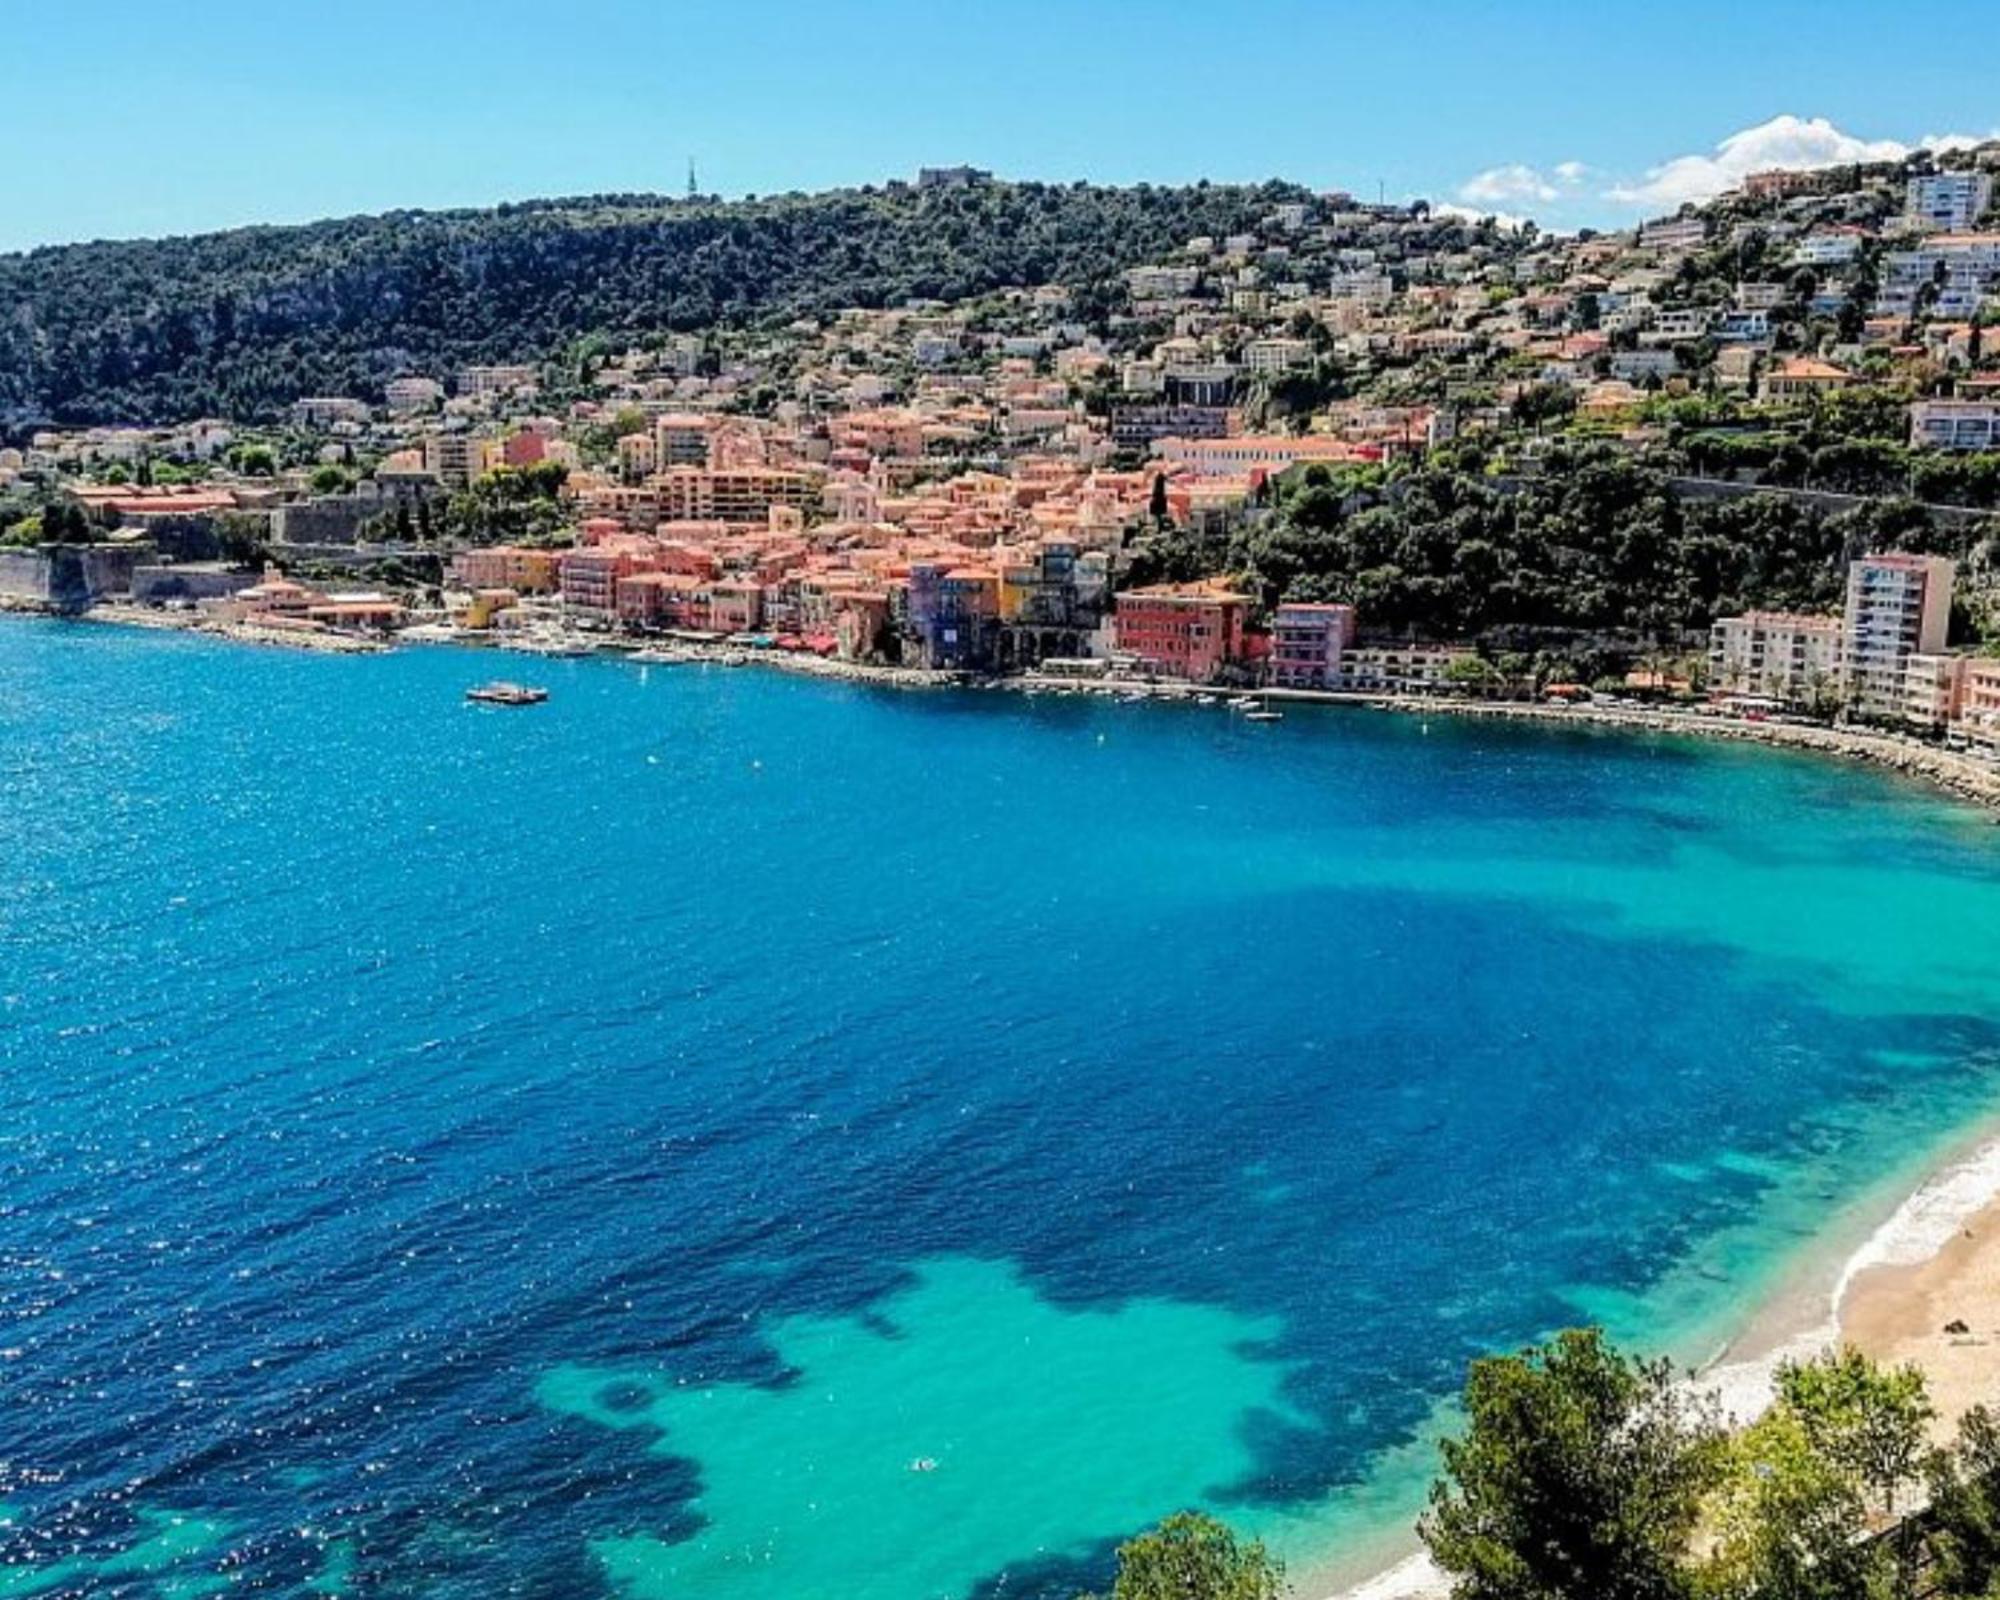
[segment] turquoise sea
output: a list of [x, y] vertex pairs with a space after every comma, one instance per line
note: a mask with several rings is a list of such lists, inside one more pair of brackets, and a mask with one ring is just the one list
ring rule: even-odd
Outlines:
[[[1586, 1318], [1688, 1360], [1712, 1353], [1842, 1210], [1915, 1173], [2000, 1108], [2000, 831], [1923, 790], [1811, 757], [1655, 738], [1322, 710], [1259, 726], [1196, 708], [887, 691], [759, 673], [425, 651], [329, 659], [85, 625], [0, 625], [0, 1595], [626, 1596], [636, 1600], [1062, 1600], [1105, 1577], [1118, 1538], [1189, 1503], [1271, 1535], [1305, 1574], [1354, 1564], [1416, 1509], [1441, 1408], [1471, 1357]], [[549, 704], [513, 713], [465, 706], [463, 689], [500, 671], [547, 683]]]

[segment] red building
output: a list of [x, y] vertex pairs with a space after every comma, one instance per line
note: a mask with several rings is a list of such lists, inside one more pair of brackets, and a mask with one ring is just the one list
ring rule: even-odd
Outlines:
[[1146, 669], [1159, 675], [1201, 683], [1216, 681], [1225, 668], [1244, 659], [1244, 629], [1248, 599], [1224, 583], [1209, 581], [1187, 584], [1164, 584], [1126, 591], [1117, 596], [1114, 624], [1115, 650], [1138, 658]]

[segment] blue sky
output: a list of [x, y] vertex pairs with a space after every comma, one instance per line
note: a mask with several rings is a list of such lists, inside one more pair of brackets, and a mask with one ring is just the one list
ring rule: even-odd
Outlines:
[[[637, 0], [399, 0], [193, 0], [0, 0], [0, 249], [361, 212], [623, 189], [681, 189], [693, 154], [705, 189], [733, 195], [876, 181], [928, 164], [968, 161], [1011, 176], [1108, 181], [1285, 178], [1394, 198], [1424, 196], [1569, 225], [1625, 222], [1717, 182], [1717, 172], [1771, 155], [1830, 160], [1856, 146], [2000, 128], [2000, 18], [1962, 11], [1949, 36], [1883, 32], [1894, 10], [1840, 0], [1685, 0], [1671, 7], [1544, 0], [1357, 5], [1338, 0], [964, 4], [946, 0], [755, 0], [699, 5]], [[1832, 125], [1759, 132], [1723, 162], [1647, 174], [1782, 114]]]

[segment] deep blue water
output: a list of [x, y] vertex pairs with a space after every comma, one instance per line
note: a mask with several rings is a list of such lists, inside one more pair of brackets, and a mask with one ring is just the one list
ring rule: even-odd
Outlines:
[[[496, 660], [442, 650], [334, 660], [79, 625], [0, 626], [0, 1563], [0, 1593], [442, 1595], [1071, 1595], [1136, 1521], [1200, 1497], [1316, 1562], [1407, 1505], [1423, 1431], [1471, 1356], [1592, 1316], [1640, 1343], [1692, 1356], [1735, 1323], [1833, 1207], [1954, 1137], [2000, 1102], [2000, 853], [1991, 827], [1914, 789], [1812, 759], [1666, 740], [1316, 712], [1264, 727], [1193, 709], [888, 692], [750, 672], [537, 661], [551, 703], [511, 714], [460, 703]], [[809, 1458], [829, 1504], [881, 1505], [919, 1483], [966, 1499], [896, 1506], [937, 1559], [906, 1563], [878, 1528], [828, 1525], [777, 1467]], [[706, 1431], [675, 1393], [757, 1409]], [[1124, 1396], [1122, 1371], [1189, 1378]]]

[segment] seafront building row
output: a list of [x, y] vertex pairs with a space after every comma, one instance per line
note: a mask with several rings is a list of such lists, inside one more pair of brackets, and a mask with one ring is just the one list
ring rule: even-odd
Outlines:
[[1850, 565], [1843, 613], [1823, 616], [1761, 611], [1716, 620], [1712, 628], [1708, 667], [1710, 692], [1738, 702], [1764, 702], [1773, 708], [1824, 713], [1840, 710], [1865, 721], [1939, 732], [1989, 750], [2000, 750], [2000, 658], [1948, 652], [1947, 645], [1956, 574], [1954, 563], [1946, 557], [1892, 552], [1861, 558]]
[[1346, 604], [1287, 603], [1276, 606], [1265, 627], [1253, 627], [1254, 599], [1228, 580], [1143, 585], [1112, 592], [1113, 552], [1057, 536], [973, 553], [953, 544], [905, 540], [886, 528], [840, 530], [833, 545], [784, 520], [762, 533], [667, 525], [651, 539], [603, 520], [585, 525], [579, 545], [560, 551], [501, 546], [459, 553], [453, 576], [472, 595], [463, 616], [477, 627], [526, 627], [550, 621], [712, 640], [729, 636], [859, 661], [891, 659], [931, 670], [1004, 671], [1050, 666], [1074, 672], [1091, 660], [1128, 675], [1193, 683], [1361, 691], [1442, 687], [1453, 666], [1475, 655], [1470, 644], [1361, 643], [1357, 610]]

